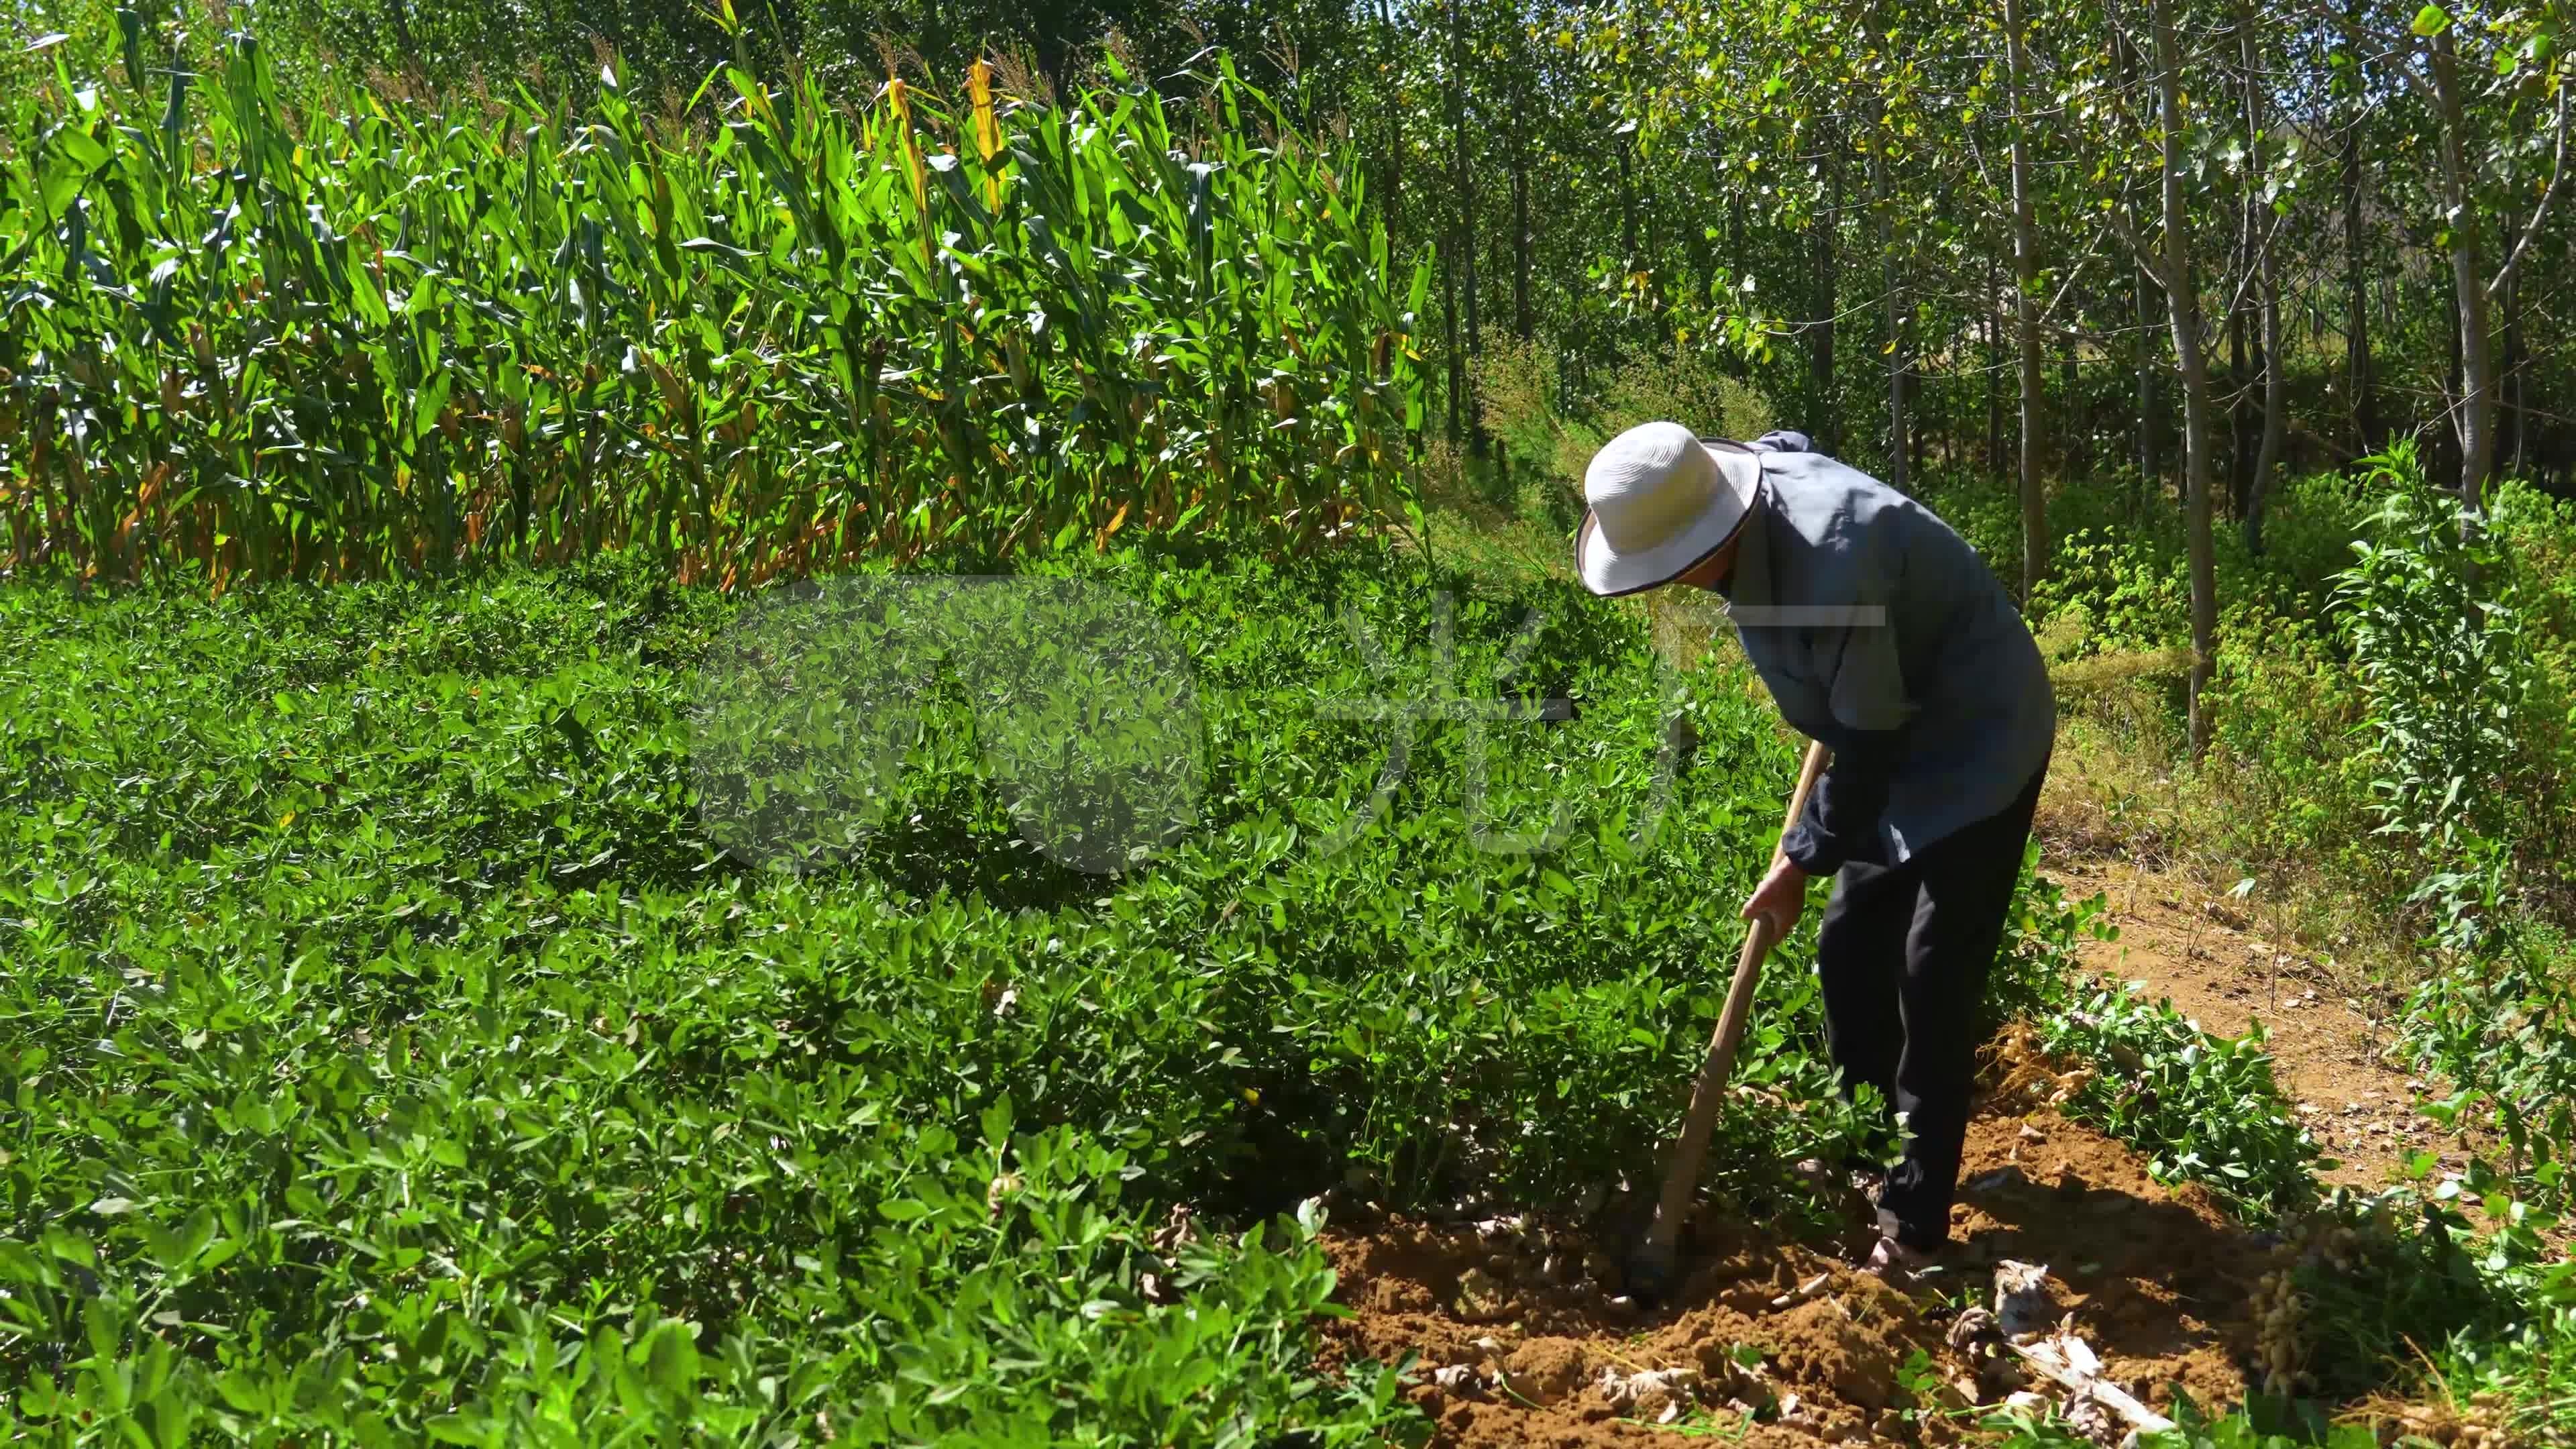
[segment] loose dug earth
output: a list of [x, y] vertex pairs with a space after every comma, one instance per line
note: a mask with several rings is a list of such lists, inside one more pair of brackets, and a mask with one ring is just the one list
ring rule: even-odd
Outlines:
[[1784, 1447], [1840, 1442], [1957, 1442], [1977, 1415], [1902, 1417], [1901, 1369], [1916, 1350], [1926, 1353], [1936, 1378], [1917, 1382], [1956, 1410], [2001, 1400], [2010, 1389], [1947, 1341], [1962, 1298], [1991, 1307], [1995, 1264], [2009, 1259], [2048, 1267], [2048, 1322], [2063, 1314], [2102, 1360], [2107, 1379], [2164, 1409], [2177, 1382], [2203, 1407], [2240, 1401], [2254, 1332], [2248, 1294], [2271, 1262], [2266, 1242], [2231, 1224], [2206, 1192], [2154, 1185], [2135, 1152], [2037, 1105], [2048, 1078], [2016, 1037], [1987, 1072], [1988, 1092], [1971, 1127], [1947, 1266], [1908, 1295], [1848, 1267], [1867, 1222], [1854, 1196], [1855, 1240], [1818, 1250], [1749, 1224], [1698, 1222], [1686, 1247], [1683, 1286], [1663, 1309], [1644, 1313], [1614, 1298], [1627, 1234], [1527, 1219], [1451, 1225], [1396, 1219], [1371, 1227], [1328, 1229], [1324, 1244], [1340, 1274], [1338, 1297], [1355, 1315], [1326, 1327], [1327, 1359], [1421, 1357], [1412, 1397], [1438, 1424], [1432, 1444], [1467, 1449], [1674, 1441], [1658, 1418], [1709, 1426], [1734, 1439], [1746, 1407], [1763, 1406], [1741, 1443]]

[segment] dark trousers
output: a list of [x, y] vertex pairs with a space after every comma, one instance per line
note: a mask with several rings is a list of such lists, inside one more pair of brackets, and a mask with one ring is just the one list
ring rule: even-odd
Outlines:
[[1850, 862], [1839, 872], [1820, 925], [1817, 953], [1831, 1058], [1844, 1074], [1846, 1091], [1861, 1082], [1876, 1086], [1906, 1119], [1911, 1136], [1902, 1159], [1889, 1173], [1878, 1206], [1897, 1220], [1899, 1242], [1927, 1251], [1946, 1243], [1973, 1085], [1976, 1019], [1989, 969], [1997, 953], [2046, 769], [2045, 763], [2006, 809], [1942, 838], [1896, 867]]

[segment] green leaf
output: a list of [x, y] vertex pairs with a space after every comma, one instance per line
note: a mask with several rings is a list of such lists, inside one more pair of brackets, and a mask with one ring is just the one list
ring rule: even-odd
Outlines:
[[107, 162], [110, 154], [107, 148], [80, 125], [64, 126], [59, 134], [64, 149], [83, 170], [96, 170]]
[[2428, 38], [2437, 36], [2449, 27], [2452, 22], [2452, 17], [2438, 5], [2427, 3], [2415, 16], [2410, 28], [2417, 37]]
[[655, 1385], [673, 1394], [687, 1396], [696, 1394], [701, 1365], [692, 1325], [681, 1321], [666, 1321], [656, 1327], [647, 1343], [646, 1362], [647, 1375]]
[[438, 420], [449, 399], [451, 384], [451, 374], [441, 370], [416, 395], [413, 422], [413, 438], [418, 439], [426, 438], [438, 425]]
[[898, 1223], [912, 1222], [927, 1217], [931, 1211], [928, 1205], [914, 1198], [900, 1198], [881, 1202], [879, 1212], [890, 1221]]

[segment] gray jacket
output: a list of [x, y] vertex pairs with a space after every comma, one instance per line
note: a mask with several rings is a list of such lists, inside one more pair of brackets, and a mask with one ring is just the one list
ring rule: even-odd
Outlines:
[[1974, 549], [1926, 507], [1843, 463], [1809, 450], [1806, 437], [1770, 434], [1753, 445], [1764, 466], [1760, 495], [1746, 524], [1727, 594], [1745, 652], [1791, 726], [1834, 749], [1836, 757], [1793, 841], [1792, 858], [1819, 874], [1854, 859], [1895, 866], [1958, 829], [2004, 810], [2045, 765], [2053, 743], [2055, 706], [2042, 658], [2012, 599]]

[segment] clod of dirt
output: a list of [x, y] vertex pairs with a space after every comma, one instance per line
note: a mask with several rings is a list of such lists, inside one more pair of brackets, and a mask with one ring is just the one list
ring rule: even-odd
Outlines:
[[1432, 1380], [1435, 1386], [1444, 1392], [1457, 1393], [1469, 1392], [1482, 1387], [1482, 1375], [1473, 1365], [1453, 1364], [1434, 1369]]
[[1970, 1363], [1973, 1375], [1956, 1381], [1967, 1402], [1981, 1403], [2026, 1386], [2029, 1377], [2008, 1349], [2000, 1322], [1991, 1310], [1981, 1307], [1968, 1307], [1952, 1323], [1945, 1337], [1952, 1350]]
[[1509, 1316], [1512, 1307], [1507, 1286], [1485, 1267], [1472, 1267], [1462, 1274], [1451, 1306], [1454, 1314], [1463, 1321], [1478, 1324], [1498, 1321]]
[[1803, 1304], [1763, 1327], [1782, 1341], [1777, 1355], [1786, 1375], [1799, 1382], [1826, 1384], [1839, 1399], [1871, 1411], [1886, 1407], [1895, 1392], [1895, 1367], [1904, 1361], [1909, 1344], [1897, 1340], [1897, 1323], [1887, 1319], [1865, 1327], [1839, 1300], [1821, 1299]]
[[2000, 1326], [1994, 1314], [1988, 1308], [1970, 1307], [1962, 1312], [1953, 1322], [1945, 1337], [1952, 1349], [1965, 1351], [1975, 1343], [2000, 1336]]
[[2005, 1260], [1996, 1266], [1993, 1287], [1993, 1313], [2000, 1331], [2008, 1338], [2047, 1332], [2055, 1316], [2055, 1300], [2049, 1286], [2048, 1266]]
[[1680, 1368], [1641, 1371], [1624, 1374], [1615, 1368], [1605, 1367], [1595, 1389], [1604, 1403], [1611, 1411], [1657, 1423], [1669, 1423], [1683, 1416], [1695, 1403], [1700, 1377], [1696, 1369]]
[[1563, 1337], [1541, 1337], [1525, 1342], [1511, 1352], [1504, 1365], [1506, 1383], [1513, 1392], [1537, 1405], [1551, 1406], [1570, 1396], [1582, 1384], [1589, 1361], [1582, 1343]]
[[2113, 1411], [2087, 1394], [2071, 1395], [2061, 1412], [2063, 1421], [2070, 1430], [2104, 1449], [2118, 1449], [2133, 1438], [2129, 1426]]

